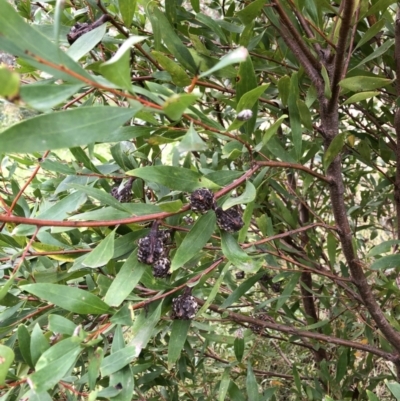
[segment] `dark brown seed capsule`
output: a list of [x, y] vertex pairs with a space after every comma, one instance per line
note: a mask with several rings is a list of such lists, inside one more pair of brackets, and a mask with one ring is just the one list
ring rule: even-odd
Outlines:
[[195, 190], [190, 197], [190, 206], [192, 211], [196, 213], [204, 214], [213, 208], [214, 204], [214, 197], [213, 193], [209, 190], [205, 188]]
[[163, 278], [167, 277], [169, 275], [169, 271], [171, 263], [169, 259], [165, 257], [156, 261], [153, 265], [153, 275], [154, 277]]
[[194, 318], [196, 314], [198, 309], [198, 305], [196, 301], [192, 295], [190, 295], [192, 289], [187, 288], [184, 294], [173, 299], [172, 304], [172, 308], [171, 315], [172, 319], [181, 320], [190, 320]]
[[137, 257], [140, 262], [146, 264], [151, 265], [164, 256], [164, 252], [165, 252], [163, 243], [161, 239], [159, 238], [149, 235], [140, 239], [138, 243], [138, 252]]
[[112, 188], [111, 193], [112, 196], [120, 202], [123, 203], [127, 203], [131, 201], [133, 197], [132, 190], [132, 186], [134, 178], [130, 178], [122, 188], [118, 185]]
[[244, 224], [241, 213], [239, 208], [235, 206], [225, 211], [221, 208], [217, 207], [215, 210], [217, 220], [217, 224], [220, 229], [231, 233], [239, 231], [243, 226]]
[[244, 271], [240, 271], [238, 272], [237, 272], [235, 276], [236, 276], [237, 279], [243, 279], [245, 277], [245, 273]]

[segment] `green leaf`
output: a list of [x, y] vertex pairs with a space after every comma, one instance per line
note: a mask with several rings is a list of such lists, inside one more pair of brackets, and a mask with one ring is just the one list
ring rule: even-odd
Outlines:
[[331, 99], [332, 95], [331, 85], [330, 82], [329, 75], [324, 65], [322, 65], [321, 72], [321, 74], [324, 80], [324, 94], [327, 99]]
[[236, 337], [234, 343], [234, 351], [236, 358], [238, 362], [241, 362], [244, 354], [245, 345], [244, 338], [242, 337]]
[[214, 19], [202, 13], [197, 13], [196, 16], [196, 20], [200, 22], [209, 28], [212, 33], [213, 31], [224, 44], [226, 44], [227, 43], [227, 39], [222, 29], [217, 23]]
[[141, 178], [148, 182], [152, 182], [163, 185], [174, 190], [192, 192], [196, 189], [204, 187], [211, 189], [216, 189], [220, 187], [214, 183], [195, 171], [183, 168], [171, 166], [151, 166], [135, 169], [127, 172], [127, 174]]
[[39, 325], [36, 323], [32, 331], [30, 347], [31, 360], [34, 366], [40, 357], [50, 346], [50, 345], [47, 339], [43, 334], [41, 330]]
[[248, 5], [240, 11], [236, 12], [236, 16], [239, 17], [239, 18], [244, 25], [248, 25], [249, 24], [260, 15], [260, 11], [261, 11], [265, 3], [265, 1], [261, 0], [255, 0]]
[[128, 28], [131, 26], [137, 3], [137, 0], [118, 0], [118, 6], [124, 25]]
[[170, 119], [175, 120], [179, 120], [187, 108], [192, 105], [198, 100], [198, 96], [194, 94], [174, 94], [166, 100], [163, 106], [163, 111]]
[[88, 366], [87, 370], [88, 374], [89, 389], [92, 390], [95, 388], [98, 376], [99, 376], [100, 371], [100, 367], [102, 363], [104, 356], [104, 352], [102, 348], [99, 347], [94, 350], [89, 351], [89, 357]]
[[216, 219], [214, 211], [209, 211], [207, 214], [200, 216], [190, 231], [186, 236], [178, 248], [171, 263], [171, 270], [174, 271], [181, 267], [200, 252], [203, 247], [208, 241], [214, 231]]
[[200, 316], [202, 313], [206, 311], [213, 301], [218, 293], [220, 287], [231, 265], [230, 261], [229, 263], [226, 263], [223, 269], [216, 280], [211, 291], [207, 297], [207, 299], [203, 305], [200, 309], [197, 314]]
[[232, 197], [228, 198], [223, 204], [221, 209], [226, 210], [233, 206], [242, 204], [246, 204], [251, 202], [255, 199], [256, 195], [256, 189], [253, 184], [249, 181], [247, 181], [245, 190], [240, 196], [236, 197]]
[[[255, 104], [257, 103], [259, 98], [265, 91], [269, 86], [269, 84], [264, 84], [257, 87], [244, 94], [240, 99], [236, 108], [237, 115], [240, 111], [247, 109], [252, 109]], [[235, 119], [228, 128], [227, 131], [231, 131], [237, 129], [245, 123], [245, 121], [241, 121], [236, 118]]]
[[64, 377], [74, 364], [81, 350], [80, 343], [76, 337], [71, 337], [57, 343], [42, 354], [35, 366], [36, 372], [30, 375], [29, 379], [35, 392], [43, 392], [53, 387]]
[[234, 303], [251, 288], [254, 286], [265, 273], [266, 272], [259, 272], [259, 273], [251, 277], [245, 281], [230, 294], [226, 300], [222, 303], [221, 308], [226, 308], [233, 304]]
[[332, 233], [328, 233], [327, 238], [327, 244], [329, 260], [332, 266], [334, 266], [336, 260], [336, 256], [337, 240], [336, 238]]
[[18, 326], [17, 334], [18, 336], [18, 341], [19, 349], [24, 360], [31, 368], [34, 368], [34, 365], [32, 361], [30, 347], [31, 341], [31, 337], [27, 328], [25, 325], [22, 324]]
[[249, 256], [246, 252], [244, 252], [238, 244], [235, 238], [232, 234], [225, 232], [221, 232], [221, 244], [223, 253], [233, 265], [244, 271], [248, 273], [255, 273], [260, 268], [262, 264], [261, 260], [257, 261]]
[[347, 373], [348, 359], [348, 349], [346, 348], [347, 349], [343, 349], [339, 357], [337, 362], [336, 375], [335, 379], [338, 384], [340, 383], [340, 382], [346, 374]]
[[328, 168], [333, 161], [339, 154], [341, 152], [344, 145], [345, 144], [346, 132], [342, 132], [335, 137], [330, 144], [324, 155], [323, 162], [324, 166], [324, 170], [327, 171]]
[[382, 18], [369, 28], [360, 39], [357, 44], [354, 50], [355, 50], [360, 47], [378, 34], [378, 32], [382, 30], [385, 25], [386, 21], [384, 18]]
[[228, 391], [229, 386], [230, 382], [230, 374], [231, 368], [225, 368], [225, 369], [222, 376], [219, 387], [218, 401], [225, 401], [225, 397]]
[[232, 64], [237, 63], [244, 62], [248, 57], [248, 53], [247, 49], [243, 47], [240, 47], [229, 53], [226, 55], [216, 64], [210, 69], [206, 71], [199, 75], [199, 79], [207, 76]]
[[104, 205], [109, 205], [115, 209], [123, 211], [128, 213], [132, 213], [131, 205], [121, 203], [117, 200], [110, 194], [102, 190], [88, 186], [79, 185], [74, 183], [69, 185], [72, 188], [79, 190], [78, 193], [81, 191], [87, 195], [96, 199]]
[[384, 253], [390, 252], [392, 247], [395, 245], [400, 244], [400, 240], [389, 240], [382, 242], [382, 243], [372, 247], [369, 251], [367, 255], [369, 257], [380, 255]]
[[112, 259], [114, 252], [115, 229], [111, 233], [106, 236], [106, 238], [101, 241], [99, 245], [97, 245], [93, 251], [84, 259], [83, 265], [88, 267], [95, 268], [99, 267], [104, 266], [108, 263], [108, 261]]
[[364, 92], [358, 93], [353, 95], [349, 98], [343, 103], [344, 105], [354, 103], [358, 103], [364, 100], [368, 99], [372, 97], [378, 96], [381, 93], [378, 91], [366, 91], [368, 92]]
[[40, 111], [47, 111], [63, 102], [74, 94], [79, 91], [82, 86], [81, 84], [51, 84], [36, 83], [32, 84], [24, 85], [20, 88], [20, 94], [23, 101], [30, 106]]
[[100, 65], [100, 71], [103, 76], [113, 83], [119, 87], [126, 89], [131, 89], [132, 85], [131, 78], [131, 68], [130, 64], [131, 50], [132, 46], [146, 39], [146, 37], [138, 36], [131, 36], [120, 46], [118, 50], [113, 57], [106, 62]]
[[249, 359], [247, 366], [247, 367], [246, 388], [247, 392], [248, 401], [259, 401], [260, 397], [259, 398], [258, 386], [255, 375], [254, 375], [250, 360]]
[[127, 365], [131, 362], [138, 356], [137, 352], [137, 348], [134, 346], [127, 346], [122, 348], [103, 359], [101, 364], [100, 369], [102, 376], [107, 376], [121, 369]]
[[134, 251], [129, 257], [122, 266], [120, 270], [115, 278], [112, 282], [105, 296], [104, 301], [109, 305], [113, 307], [119, 307], [126, 298], [133, 290], [140, 280], [147, 266], [141, 263], [137, 259], [137, 251]]
[[95, 295], [87, 291], [78, 288], [70, 287], [63, 285], [43, 283], [39, 283], [37, 284], [31, 284], [20, 286], [21, 290], [28, 292], [38, 297], [43, 299], [71, 312], [82, 314], [101, 314], [110, 312], [110, 307]]
[[281, 126], [283, 122], [283, 121], [289, 116], [285, 114], [281, 116], [268, 128], [265, 131], [262, 138], [262, 142], [255, 147], [257, 151], [261, 150], [262, 147], [267, 144], [267, 143], [277, 131], [280, 126]]
[[400, 255], [398, 254], [394, 254], [392, 255], [388, 255], [376, 260], [375, 262], [371, 264], [370, 269], [373, 270], [384, 270], [389, 269], [396, 268], [400, 267]]
[[375, 51], [370, 54], [358, 64], [354, 67], [351, 69], [355, 69], [358, 68], [363, 65], [372, 60], [379, 57], [385, 53], [388, 49], [394, 45], [394, 39], [389, 39], [375, 50]]
[[199, 152], [208, 149], [208, 146], [206, 142], [200, 137], [196, 131], [191, 123], [190, 127], [186, 133], [182, 138], [177, 148], [180, 152], [186, 152], [197, 151]]
[[0, 49], [28, 61], [30, 65], [47, 72], [58, 78], [73, 82], [81, 81], [81, 78], [75, 78], [63, 71], [55, 69], [37, 61], [33, 56], [37, 56], [59, 66], [63, 66], [74, 72], [79, 76], [84, 78], [91, 79], [90, 74], [74, 61], [54, 43], [53, 43], [44, 35], [23, 20], [6, 0], [0, 0]]
[[154, 30], [155, 21], [157, 23], [158, 27], [162, 33], [162, 39], [165, 45], [174, 57], [187, 69], [193, 73], [196, 73], [197, 67], [190, 52], [180, 39], [171, 26], [169, 22], [163, 13], [156, 7], [152, 5], [148, 5], [148, 13], [152, 14], [151, 22]]
[[386, 378], [384, 381], [386, 385], [391, 392], [395, 397], [397, 401], [400, 401], [400, 384], [396, 382], [389, 382]]
[[70, 47], [67, 51], [68, 56], [72, 58], [73, 60], [77, 61], [81, 59], [85, 55], [91, 51], [103, 38], [106, 32], [106, 25], [105, 23], [100, 26], [86, 33], [78, 38]]
[[141, 314], [135, 319], [134, 324], [132, 328], [132, 335], [133, 337], [129, 344], [136, 348], [136, 356], [138, 356], [143, 348], [145, 348], [153, 333], [155, 327], [159, 321], [161, 314], [162, 302], [160, 302], [154, 312], [150, 314], [146, 311], [142, 310]]
[[72, 336], [77, 326], [70, 320], [64, 317], [59, 315], [52, 314], [48, 316], [49, 322], [49, 328], [53, 333], [64, 334], [69, 335], [67, 336]]
[[299, 111], [297, 105], [299, 98], [298, 75], [297, 73], [293, 73], [291, 77], [289, 90], [290, 94], [288, 100], [289, 116], [290, 120], [290, 124], [292, 135], [293, 146], [298, 160], [300, 159], [302, 152], [302, 131]]
[[289, 281], [286, 285], [280, 297], [278, 298], [275, 309], [277, 311], [283, 306], [291, 295], [299, 280], [301, 275], [301, 273], [294, 273]]
[[0, 146], [2, 152], [31, 153], [51, 149], [68, 148], [87, 144], [98, 141], [106, 140], [107, 136], [125, 122], [132, 116], [132, 111], [128, 109], [113, 107], [102, 107], [84, 107], [41, 115], [23, 121], [14, 125], [0, 133]]
[[290, 92], [290, 77], [286, 75], [285, 75], [279, 79], [278, 84], [278, 88], [281, 99], [282, 102], [284, 106], [287, 106]]
[[4, 387], [5, 383], [6, 377], [8, 373], [8, 370], [11, 366], [14, 360], [15, 355], [13, 350], [10, 348], [4, 345], [0, 344], [0, 385]]
[[312, 120], [310, 111], [306, 104], [303, 100], [298, 99], [296, 103], [299, 113], [301, 121], [305, 128], [311, 131], [313, 130]]
[[379, 401], [379, 399], [375, 394], [368, 390], [366, 390], [367, 395], [368, 397], [368, 401]]
[[394, 81], [386, 78], [377, 77], [363, 76], [357, 76], [355, 77], [346, 78], [340, 81], [339, 84], [342, 88], [355, 92], [368, 91], [380, 88], [388, 85]]
[[171, 76], [172, 81], [176, 86], [184, 87], [190, 85], [191, 81], [188, 75], [182, 67], [174, 61], [160, 52], [153, 50], [151, 54], [158, 62]]
[[[258, 84], [253, 64], [250, 56], [246, 60], [240, 63], [237, 77], [236, 90], [236, 94], [238, 105], [242, 97], [247, 93], [253, 90], [258, 87]], [[258, 101], [256, 101], [254, 105], [251, 109], [253, 116], [243, 124], [242, 129], [248, 136], [252, 134], [254, 129], [257, 118], [258, 110]]]
[[20, 82], [19, 75], [15, 72], [11, 70], [4, 66], [0, 65], [0, 96], [7, 97], [13, 97], [17, 95], [19, 91]]
[[168, 369], [171, 370], [173, 366], [178, 359], [180, 355], [186, 340], [190, 326], [191, 320], [174, 320], [171, 327], [171, 331], [170, 338], [168, 344]]
[[14, 282], [15, 278], [15, 275], [16, 274], [10, 276], [10, 277], [2, 287], [1, 286], [0, 293], [0, 300], [4, 299], [4, 298], [8, 293], [9, 290], [12, 286]]

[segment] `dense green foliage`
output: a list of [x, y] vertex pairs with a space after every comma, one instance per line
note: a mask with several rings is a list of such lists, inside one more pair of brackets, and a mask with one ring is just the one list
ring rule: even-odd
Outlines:
[[236, 400], [400, 400], [400, 276], [400, 113], [398, 109], [400, 90], [400, 17], [394, 0], [343, 0], [337, 4], [325, 0], [185, 1], [110, 0], [106, 3], [78, 0], [37, 2], [0, 0], [0, 50], [15, 56], [15, 63], [0, 66], [1, 123], [0, 144], [0, 400]]

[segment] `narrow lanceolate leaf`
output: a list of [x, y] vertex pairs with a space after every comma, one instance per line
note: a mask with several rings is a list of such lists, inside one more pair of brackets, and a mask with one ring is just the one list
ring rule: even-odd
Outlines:
[[263, 272], [259, 272], [259, 273], [249, 278], [233, 291], [223, 303], [221, 306], [222, 308], [226, 308], [233, 304], [234, 303], [251, 288], [254, 286], [265, 273]]
[[249, 181], [247, 181], [245, 190], [240, 196], [236, 197], [231, 197], [226, 200], [222, 206], [222, 210], [226, 210], [236, 205], [245, 204], [252, 202], [255, 199], [256, 195], [256, 190], [253, 184]]
[[206, 214], [201, 216], [196, 222], [177, 250], [171, 264], [171, 270], [174, 271], [181, 267], [198, 253], [208, 241], [214, 231], [215, 227], [216, 217], [214, 211], [210, 211]]
[[378, 77], [362, 76], [357, 76], [355, 77], [346, 78], [339, 82], [339, 86], [345, 89], [356, 92], [367, 91], [376, 89], [387, 86], [393, 81], [390, 79]]
[[280, 297], [278, 298], [277, 303], [275, 309], [277, 311], [283, 306], [291, 295], [298, 282], [300, 278], [301, 273], [294, 273], [289, 281], [285, 287]]
[[46, 111], [63, 102], [77, 92], [83, 86], [80, 84], [64, 84], [60, 85], [54, 84], [34, 84], [23, 85], [20, 89], [20, 95], [23, 101], [31, 107], [41, 111]]
[[94, 350], [89, 352], [88, 373], [89, 389], [92, 390], [95, 388], [96, 382], [100, 372], [100, 367], [104, 357], [104, 352], [102, 348], [98, 346], [98, 348]]
[[199, 316], [208, 309], [209, 306], [213, 301], [218, 293], [220, 287], [224, 279], [226, 274], [231, 266], [231, 262], [227, 263], [226, 263], [223, 269], [216, 280], [212, 289], [208, 296], [206, 301], [203, 305], [198, 312], [198, 316]]
[[193, 124], [192, 123], [186, 134], [182, 137], [181, 141], [178, 146], [178, 150], [181, 152], [202, 151], [203, 151], [209, 148], [206, 142], [202, 139], [196, 131], [193, 126]]
[[29, 64], [60, 78], [76, 82], [81, 79], [73, 77], [62, 70], [58, 70], [37, 61], [34, 57], [37, 56], [59, 66], [62, 65], [75, 72], [78, 75], [90, 79], [90, 75], [87, 71], [74, 61], [54, 43], [48, 39], [31, 25], [25, 22], [18, 14], [10, 3], [6, 0], [0, 0], [0, 49], [26, 60], [28, 60]]
[[376, 260], [375, 262], [371, 264], [370, 269], [375, 270], [383, 270], [395, 268], [399, 266], [400, 266], [400, 255], [398, 254], [394, 254], [392, 255], [388, 255]]
[[251, 257], [243, 251], [231, 233], [223, 232], [221, 236], [222, 241], [221, 242], [223, 254], [227, 257], [230, 262], [237, 267], [242, 270], [249, 273], [254, 273], [260, 268], [262, 264], [261, 260], [258, 261]]
[[400, 384], [396, 382], [390, 382], [386, 379], [385, 378], [385, 383], [386, 385], [389, 389], [396, 399], [398, 401], [400, 401]]
[[[255, 74], [254, 67], [252, 61], [249, 56], [246, 60], [240, 63], [237, 78], [236, 91], [237, 99], [238, 103], [244, 95], [257, 87], [257, 79]], [[258, 107], [258, 102], [257, 100], [251, 109], [253, 114], [252, 118], [251, 118], [244, 123], [241, 129], [248, 135], [252, 133], [254, 129], [257, 117]]]
[[217, 189], [219, 186], [195, 171], [178, 167], [168, 166], [152, 166], [148, 167], [144, 167], [133, 170], [127, 172], [127, 174], [141, 178], [148, 182], [152, 182], [163, 185], [171, 189], [176, 190], [191, 192], [199, 188], [205, 187], [211, 189]]
[[14, 351], [10, 348], [4, 345], [0, 344], [0, 384], [2, 387], [5, 383], [5, 380], [9, 369], [11, 365], [14, 360]]
[[138, 283], [147, 266], [141, 263], [137, 259], [137, 252], [135, 251], [128, 258], [123, 265], [115, 278], [112, 282], [105, 296], [104, 301], [109, 305], [115, 307], [119, 306], [125, 299], [133, 290]]
[[39, 359], [35, 367], [36, 372], [29, 376], [29, 379], [35, 392], [43, 392], [55, 386], [67, 373], [70, 370], [81, 350], [80, 343], [76, 337], [71, 337], [59, 342], [47, 350]]
[[168, 368], [171, 369], [173, 365], [178, 359], [185, 343], [189, 329], [191, 321], [189, 320], [174, 320], [172, 324], [170, 338], [168, 346]]
[[186, 68], [193, 73], [196, 73], [197, 66], [196, 65], [191, 54], [187, 48], [182, 42], [179, 37], [175, 32], [168, 20], [165, 16], [158, 8], [154, 7], [149, 7], [149, 12], [153, 14], [152, 24], [154, 19], [158, 26], [161, 30], [162, 34], [162, 39], [165, 45], [174, 57]]
[[29, 284], [20, 287], [21, 289], [71, 312], [83, 314], [101, 314], [110, 312], [109, 306], [95, 295], [81, 289], [55, 284], [40, 283], [36, 284]]
[[106, 32], [106, 24], [102, 24], [102, 25], [86, 33], [77, 39], [71, 46], [67, 51], [67, 53], [73, 60], [77, 61], [90, 51], [101, 41], [104, 36]]
[[134, 360], [138, 356], [137, 351], [135, 346], [127, 346], [115, 352], [108, 356], [102, 361], [100, 369], [102, 376], [107, 376], [121, 369]]
[[150, 316], [146, 311], [142, 311], [140, 315], [135, 320], [134, 324], [132, 328], [132, 339], [128, 345], [136, 348], [136, 352], [135, 355], [138, 356], [143, 348], [145, 347], [150, 339], [152, 334], [155, 327], [159, 321], [161, 315], [162, 301], [160, 303]]
[[325, 153], [323, 161], [325, 171], [326, 171], [335, 158], [341, 151], [343, 147], [345, 142], [346, 134], [347, 133], [343, 132], [339, 134], [332, 140], [332, 141], [327, 150]]
[[199, 77], [202, 78], [211, 74], [214, 72], [224, 68], [232, 64], [237, 63], [243, 62], [248, 58], [248, 54], [249, 54], [246, 48], [244, 47], [239, 47], [239, 48], [226, 55], [216, 64], [210, 69], [202, 73]]
[[158, 62], [171, 76], [172, 82], [176, 85], [182, 87], [190, 85], [191, 81], [188, 75], [182, 67], [177, 63], [162, 53], [154, 50], [151, 53], [152, 55]]
[[226, 368], [224, 371], [224, 372], [221, 379], [219, 388], [218, 401], [224, 401], [229, 387], [230, 381], [230, 374], [231, 368]]
[[187, 108], [195, 103], [198, 98], [198, 96], [194, 94], [175, 94], [168, 98], [165, 102], [163, 106], [163, 110], [166, 115], [173, 120], [179, 120]]
[[290, 84], [290, 94], [288, 99], [288, 103], [290, 123], [291, 128], [292, 132], [292, 138], [293, 144], [298, 161], [302, 153], [302, 132], [300, 116], [297, 104], [299, 98], [298, 75], [297, 73], [293, 73], [291, 77]]
[[136, 8], [137, 0], [118, 0], [118, 5], [121, 16], [125, 26], [129, 28], [131, 26], [134, 13]]
[[115, 54], [111, 59], [104, 63], [100, 67], [100, 71], [103, 76], [118, 86], [122, 88], [129, 89], [132, 87], [131, 76], [131, 72], [130, 61], [131, 53], [130, 53], [132, 46], [146, 39], [145, 37], [137, 36], [131, 36], [123, 43]]
[[128, 120], [132, 115], [132, 111], [128, 109], [113, 107], [81, 107], [75, 109], [62, 111], [38, 116], [25, 120], [12, 126], [4, 131], [0, 135], [0, 149], [4, 152], [29, 153], [51, 149], [67, 148], [89, 144], [94, 142], [107, 140], [107, 136]]
[[113, 256], [114, 252], [114, 248], [115, 230], [108, 234], [106, 238], [101, 241], [99, 245], [97, 245], [95, 249], [84, 259], [83, 265], [88, 267], [95, 268], [102, 266], [105, 266], [108, 262]]
[[13, 97], [17, 95], [19, 90], [20, 82], [19, 75], [15, 72], [5, 67], [0, 66], [0, 96], [7, 97]]
[[246, 383], [246, 387], [247, 391], [248, 401], [259, 401], [258, 385], [252, 368], [251, 363], [252, 362], [248, 361], [247, 372]]

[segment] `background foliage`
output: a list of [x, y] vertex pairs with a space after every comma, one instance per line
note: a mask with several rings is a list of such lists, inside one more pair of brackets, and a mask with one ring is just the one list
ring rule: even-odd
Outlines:
[[[0, 50], [16, 57], [0, 67], [1, 122], [0, 247], [1, 277], [0, 300], [0, 400], [243, 400], [400, 400], [399, 266], [400, 220], [400, 116], [398, 108], [400, 61], [400, 24], [395, 0], [343, 0], [335, 4], [324, 0], [182, 1], [111, 0], [107, 3], [79, 0], [37, 2], [0, 0]], [[168, 245], [171, 268], [168, 278], [154, 278], [151, 267], [137, 261], [138, 240], [147, 235], [154, 220], [172, 233]], [[214, 210], [200, 216], [190, 211], [189, 196], [198, 188], [212, 189], [219, 208], [239, 207], [243, 212], [244, 227], [234, 234], [218, 229]], [[171, 304], [190, 287], [200, 309], [193, 320], [171, 319]]]

